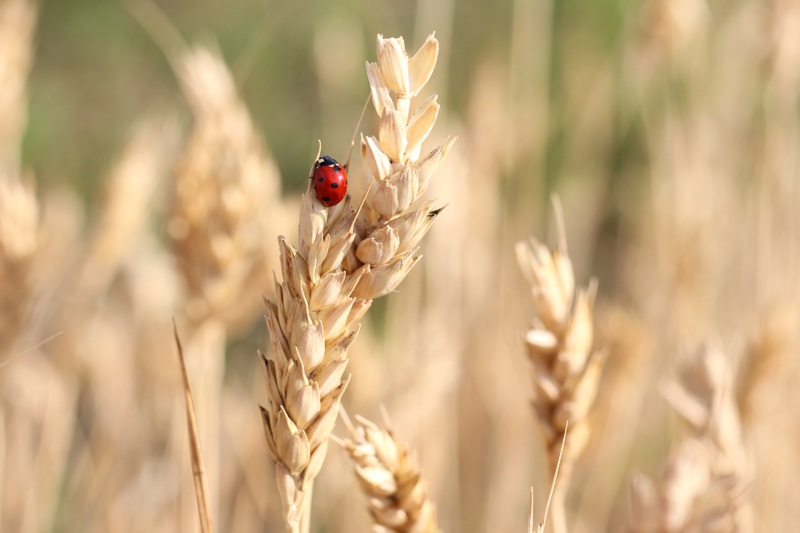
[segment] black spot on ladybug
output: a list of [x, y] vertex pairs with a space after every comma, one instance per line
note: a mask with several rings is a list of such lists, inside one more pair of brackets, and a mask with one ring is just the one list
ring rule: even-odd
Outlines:
[[324, 197], [323, 196], [322, 201], [327, 202], [331, 201], [329, 197]]
[[335, 171], [340, 171], [341, 169], [341, 168], [338, 164], [334, 164], [333, 168], [334, 168]]
[[319, 179], [318, 177], [318, 182], [320, 182], [320, 183], [324, 181], [324, 180], [321, 176]]
[[333, 182], [330, 186], [335, 189], [338, 188], [338, 183]]

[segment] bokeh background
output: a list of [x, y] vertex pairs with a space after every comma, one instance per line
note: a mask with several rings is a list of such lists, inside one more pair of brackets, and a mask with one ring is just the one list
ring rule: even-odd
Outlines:
[[[1, 0], [0, 10], [0, 356], [5, 360], [50, 340], [0, 368], [0, 531], [196, 531], [197, 523], [179, 370], [172, 338], [172, 316], [185, 340], [218, 531], [280, 531], [280, 503], [256, 405], [266, 397], [255, 350], [269, 347], [260, 296], [271, 292], [279, 234], [295, 239], [298, 201], [320, 138], [325, 152], [344, 160], [368, 89], [363, 62], [375, 60], [375, 35], [403, 36], [411, 52], [434, 30], [442, 46], [437, 68], [426, 91], [437, 90], [442, 110], [428, 145], [457, 134], [460, 138], [427, 194], [446, 208], [423, 243], [424, 259], [395, 293], [375, 302], [351, 354], [352, 381], [343, 403], [347, 411], [378, 419], [378, 403], [385, 404], [399, 436], [417, 450], [444, 531], [521, 531], [526, 525], [529, 486], [543, 503], [548, 487], [521, 335], [534, 317], [533, 303], [514, 256], [514, 242], [532, 236], [555, 243], [552, 193], [562, 200], [570, 253], [580, 285], [599, 279], [594, 344], [610, 348], [592, 421], [593, 433], [566, 500], [571, 531], [622, 531], [629, 517], [628, 482], [634, 471], [657, 477], [671, 448], [687, 433], [660, 393], [679, 359], [704, 344], [720, 348], [730, 364], [751, 475], [745, 495], [760, 531], [791, 531], [800, 517], [800, 480], [798, 369], [800, 66], [800, 3], [796, 0], [565, 0], [372, 2], [180, 1]], [[343, 452], [332, 447], [314, 493], [314, 531], [368, 531], [371, 522]], [[375, 135], [378, 117], [369, 109], [360, 130]], [[356, 152], [352, 176], [363, 176]]]

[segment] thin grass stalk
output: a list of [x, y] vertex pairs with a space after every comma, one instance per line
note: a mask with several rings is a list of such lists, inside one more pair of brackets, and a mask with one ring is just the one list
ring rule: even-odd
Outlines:
[[317, 198], [311, 185], [302, 197], [297, 248], [280, 238], [282, 282], [275, 281], [276, 297], [267, 301], [271, 349], [268, 355], [262, 355], [269, 401], [261, 410], [268, 449], [275, 463], [286, 531], [307, 533], [311, 488], [325, 458], [329, 438], [338, 413], [339, 403], [350, 378], [344, 376], [348, 349], [358, 335], [360, 320], [374, 299], [393, 291], [419, 259], [417, 245], [439, 213], [429, 201], [416, 210], [413, 206], [433, 178], [434, 172], [455, 141], [450, 139], [423, 157], [420, 148], [433, 125], [439, 108], [435, 95], [427, 99], [409, 119], [409, 104], [427, 82], [437, 61], [438, 43], [432, 34], [412, 59], [406, 55], [403, 39], [386, 39], [378, 35], [378, 63], [366, 63], [373, 105], [381, 119], [379, 136], [361, 139], [361, 152], [368, 179], [375, 182], [374, 188], [364, 183], [367, 192], [358, 211], [351, 204], [350, 196], [334, 207], [324, 207]]
[[192, 394], [180, 339], [177, 329], [177, 325], [173, 322], [174, 334], [179, 359], [186, 406], [186, 415], [189, 434], [192, 469], [199, 516], [202, 533], [213, 533], [213, 526], [210, 511], [209, 495], [199, 435]]
[[562, 457], [563, 457], [564, 447], [566, 443], [566, 437], [569, 424], [567, 421], [559, 454], [552, 480], [551, 487], [544, 513], [542, 520], [538, 525], [534, 532], [534, 494], [533, 487], [531, 487], [529, 509], [527, 525], [527, 533], [544, 533], [544, 529], [547, 521], [547, 517], [552, 503]]

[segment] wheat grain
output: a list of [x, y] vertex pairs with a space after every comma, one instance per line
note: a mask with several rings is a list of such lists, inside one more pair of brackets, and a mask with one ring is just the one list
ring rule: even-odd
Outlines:
[[563, 506], [564, 495], [569, 485], [572, 469], [587, 441], [591, 429], [587, 416], [593, 404], [605, 358], [605, 352], [592, 351], [593, 334], [592, 309], [596, 286], [594, 280], [587, 289], [576, 290], [572, 265], [568, 255], [560, 205], [556, 199], [554, 204], [559, 225], [559, 246], [553, 253], [533, 238], [530, 243], [519, 242], [516, 248], [518, 261], [523, 272], [531, 285], [538, 315], [538, 319], [524, 336], [529, 358], [533, 364], [535, 395], [533, 403], [545, 443], [550, 475], [554, 475], [559, 458], [559, 448], [568, 420], [573, 429], [564, 451], [561, 478], [556, 488], [553, 506], [553, 529], [559, 533], [566, 531]]
[[[380, 136], [362, 139], [361, 150], [369, 176], [378, 183], [374, 189], [367, 187], [363, 211], [357, 212], [351, 205], [350, 195], [338, 205], [328, 208], [321, 205], [310, 186], [301, 201], [297, 249], [281, 237], [279, 241], [283, 282], [276, 281], [276, 299], [267, 302], [271, 349], [269, 356], [263, 356], [269, 402], [262, 412], [268, 448], [275, 463], [287, 531], [307, 531], [312, 483], [323, 463], [341, 397], [350, 378], [342, 378], [347, 362], [347, 350], [358, 334], [361, 318], [375, 298], [394, 290], [418, 260], [416, 245], [430, 227], [438, 212], [430, 201], [415, 211], [412, 207], [454, 142], [451, 138], [425, 156], [420, 157], [421, 144], [430, 131], [439, 109], [434, 94], [408, 119], [409, 102], [428, 81], [436, 62], [438, 43], [431, 34], [412, 60], [406, 56], [403, 40], [378, 38], [378, 64], [366, 63], [373, 104], [381, 119]], [[390, 89], [396, 93], [396, 101], [391, 98]]]

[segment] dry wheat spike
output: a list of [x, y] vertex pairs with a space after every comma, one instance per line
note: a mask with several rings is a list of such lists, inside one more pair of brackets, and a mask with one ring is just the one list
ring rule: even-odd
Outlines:
[[384, 412], [384, 430], [380, 429], [376, 424], [360, 416], [355, 417], [360, 425], [354, 426], [342, 410], [342, 415], [348, 430], [349, 438], [338, 442], [349, 454], [359, 485], [368, 499], [368, 506], [374, 522], [374, 530], [378, 533], [437, 533], [435, 507], [428, 494], [428, 487], [414, 455], [406, 444], [399, 442]]
[[264, 242], [283, 222], [279, 173], [238, 94], [233, 77], [217, 49], [205, 46], [195, 46], [179, 55], [175, 63], [181, 86], [194, 115], [194, 124], [178, 166], [175, 178], [175, 200], [169, 228], [188, 291], [187, 315], [196, 323], [212, 318], [222, 321], [228, 329], [249, 323], [260, 304], [257, 298], [244, 298], [255, 287], [262, 287], [269, 283], [268, 268], [277, 263], [277, 255], [266, 248]]
[[558, 533], [565, 531], [563, 499], [570, 482], [572, 468], [583, 450], [590, 432], [590, 426], [587, 416], [593, 404], [605, 358], [604, 352], [592, 350], [593, 337], [592, 308], [597, 284], [593, 280], [588, 289], [575, 290], [575, 281], [571, 262], [568, 256], [560, 204], [556, 199], [554, 203], [559, 230], [559, 246], [553, 253], [536, 240], [518, 242], [516, 249], [518, 261], [523, 272], [531, 285], [538, 316], [532, 328], [525, 333], [524, 340], [533, 367], [535, 395], [533, 403], [545, 441], [550, 475], [554, 475], [559, 459], [559, 450], [568, 420], [571, 427], [571, 434], [563, 453], [560, 478], [555, 491], [552, 507], [554, 530]]
[[747, 497], [748, 463], [742, 437], [740, 420], [734, 394], [734, 374], [723, 353], [718, 349], [703, 347], [684, 360], [679, 369], [679, 380], [669, 382], [662, 387], [662, 393], [673, 407], [689, 424], [693, 435], [681, 443], [669, 456], [664, 473], [656, 483], [643, 476], [635, 477], [631, 485], [632, 511], [631, 531], [636, 533], [707, 532], [752, 532], [752, 517]]
[[741, 496], [736, 478], [715, 472], [712, 466], [717, 451], [709, 438], [700, 437], [685, 439], [669, 456], [663, 473], [656, 483], [644, 475], [635, 475], [630, 486], [632, 514], [628, 532], [633, 533], [702, 533], [742, 532], [734, 518]]
[[454, 142], [452, 138], [421, 158], [420, 147], [433, 125], [439, 108], [434, 94], [408, 119], [409, 102], [427, 82], [437, 61], [438, 43], [431, 34], [414, 57], [409, 60], [402, 40], [377, 36], [378, 64], [366, 64], [374, 107], [381, 117], [379, 138], [370, 137], [362, 141], [362, 154], [370, 175], [378, 184], [365, 200], [366, 206], [359, 214], [351, 205], [349, 196], [337, 206], [323, 207], [310, 186], [301, 199], [298, 245], [295, 249], [283, 236], [279, 240], [283, 281], [276, 281], [276, 298], [267, 302], [271, 350], [263, 359], [269, 400], [262, 412], [268, 448], [274, 461], [287, 532], [307, 531], [312, 482], [322, 466], [342, 395], [350, 378], [342, 378], [347, 362], [347, 350], [359, 331], [360, 319], [376, 297], [392, 292], [418, 260], [416, 245], [430, 227], [438, 212], [429, 201], [416, 210], [412, 207]]
[[10, 0], [0, 4], [0, 118], [0, 216], [0, 352], [10, 346], [18, 336], [31, 290], [29, 283], [29, 272], [40, 242], [40, 211], [33, 180], [23, 177], [20, 154], [22, 136], [26, 121], [27, 88], [26, 83], [32, 60], [32, 43], [37, 14], [35, 3], [25, 0]]

